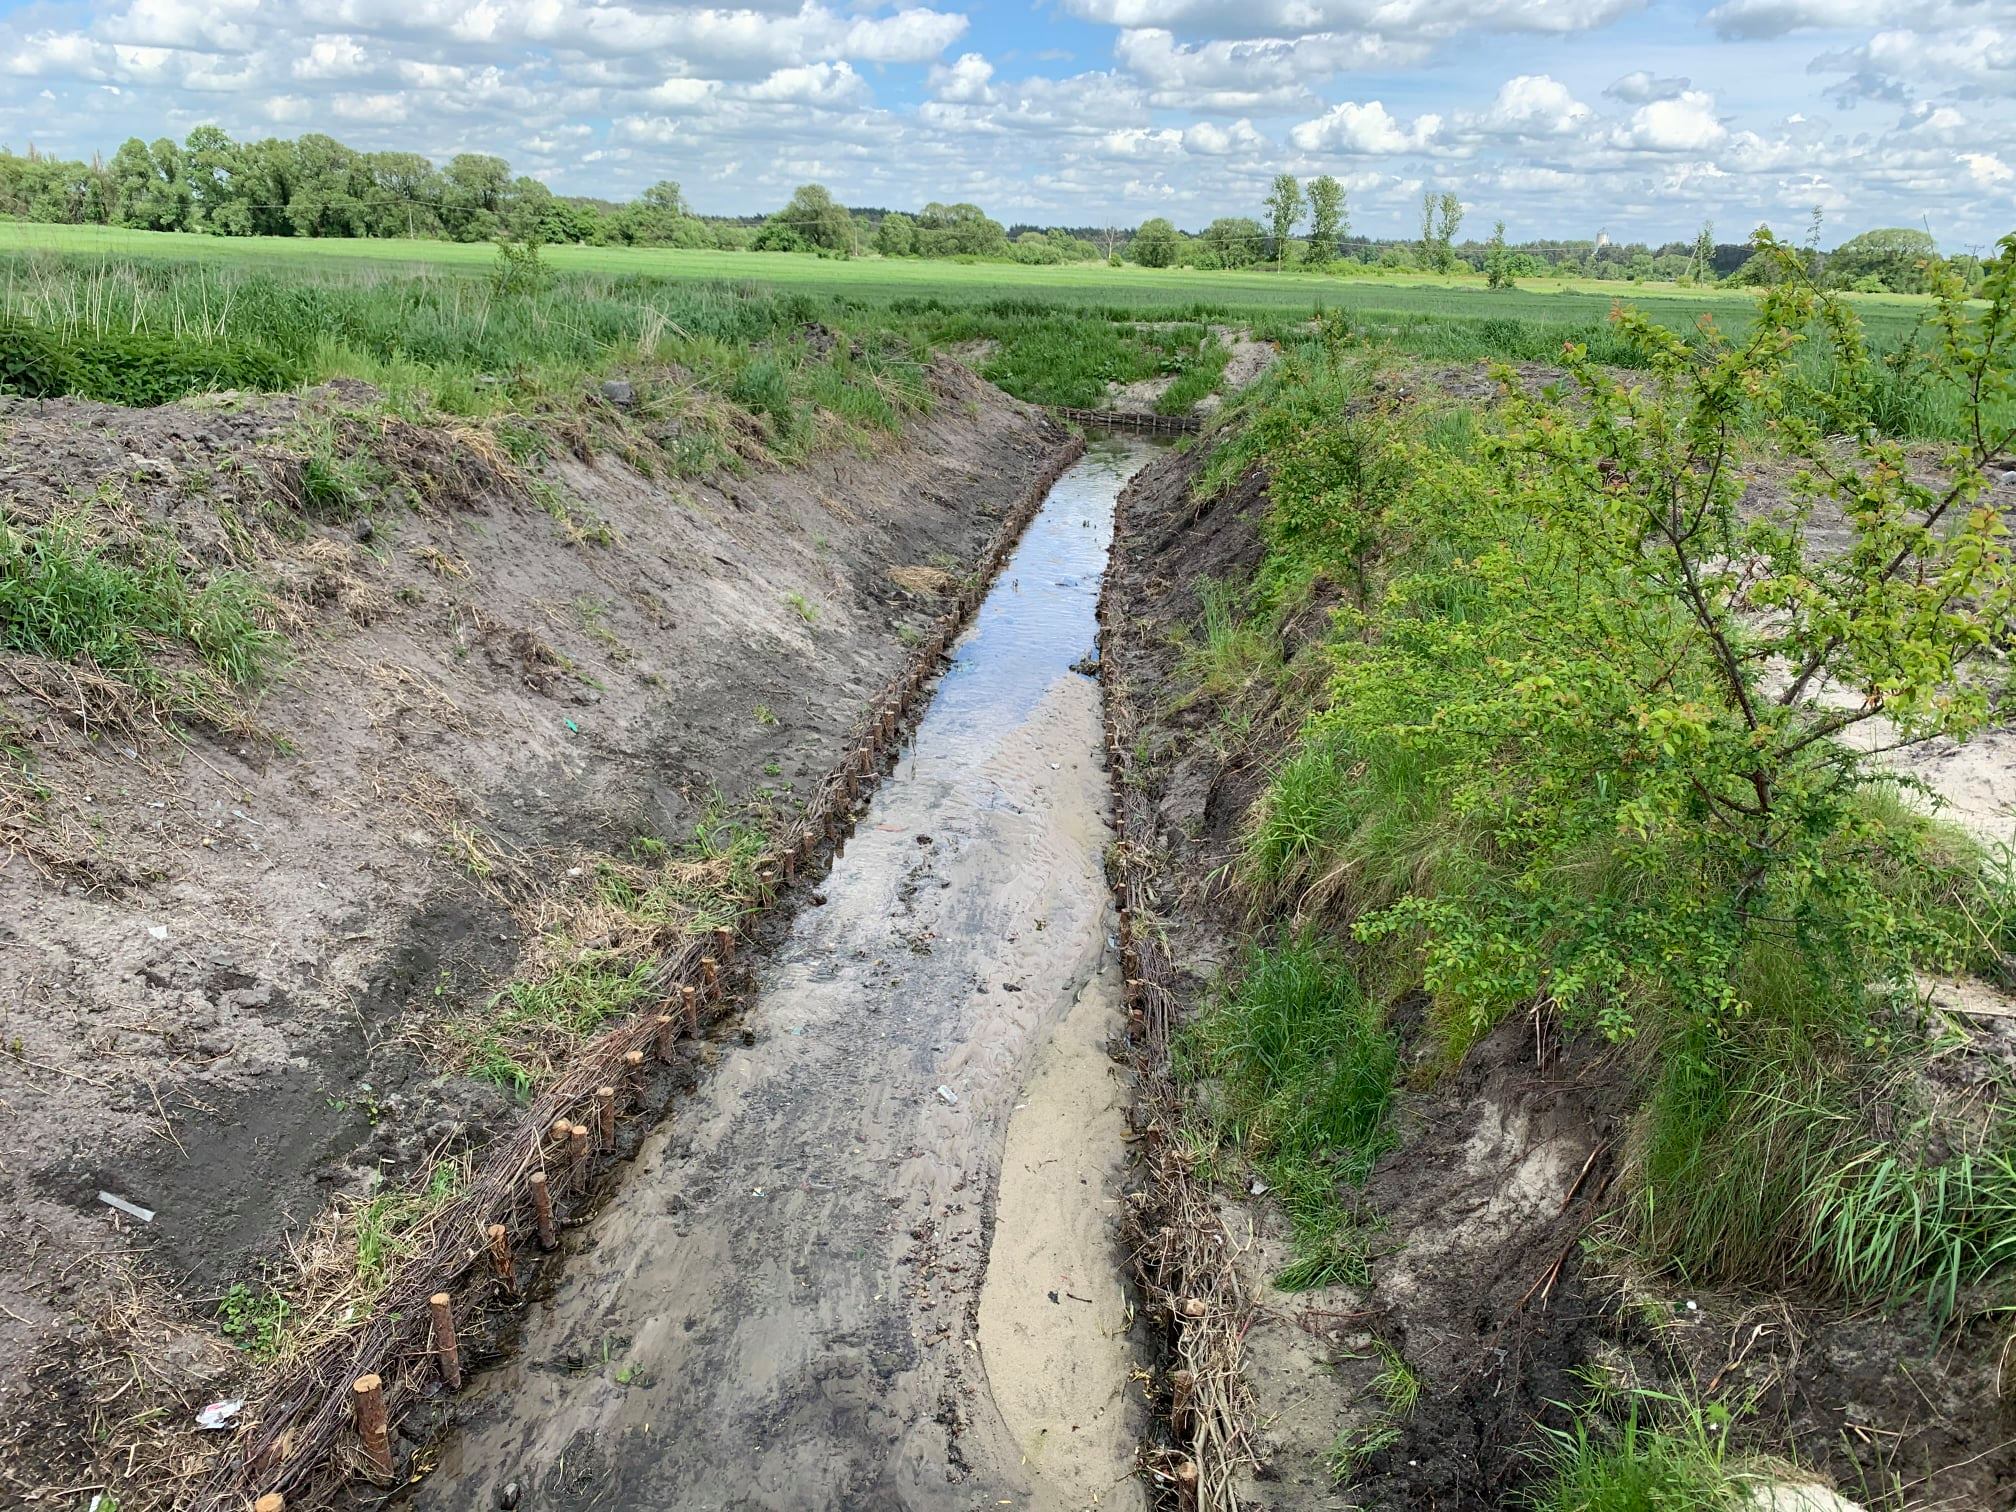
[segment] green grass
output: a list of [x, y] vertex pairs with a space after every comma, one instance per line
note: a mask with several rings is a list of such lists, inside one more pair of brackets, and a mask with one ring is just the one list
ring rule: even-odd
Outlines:
[[1297, 1288], [1365, 1277], [1367, 1232], [1341, 1200], [1342, 1191], [1362, 1184], [1388, 1141], [1385, 1123], [1397, 1061], [1397, 1043], [1360, 992], [1346, 956], [1312, 938], [1294, 938], [1251, 950], [1219, 999], [1186, 1029], [1177, 1047], [1178, 1072], [1199, 1091], [1216, 1139], [1240, 1149], [1282, 1203], [1292, 1222], [1295, 1257], [1277, 1280], [1284, 1287]]
[[1519, 1503], [1535, 1512], [1733, 1512], [1749, 1503], [1745, 1490], [1763, 1477], [1742, 1472], [1728, 1462], [1726, 1439], [1730, 1414], [1716, 1407], [1700, 1408], [1676, 1396], [1639, 1390], [1628, 1395], [1621, 1422], [1607, 1423], [1591, 1413], [1579, 1416], [1567, 1430], [1543, 1426], [1543, 1476]]
[[269, 624], [274, 607], [264, 589], [244, 574], [226, 571], [199, 575], [183, 565], [165, 542], [144, 538], [115, 545], [94, 531], [89, 513], [79, 512], [32, 528], [0, 523], [0, 645], [86, 668], [126, 685], [171, 714], [214, 722], [225, 718], [234, 696], [264, 680], [280, 658], [283, 638]]

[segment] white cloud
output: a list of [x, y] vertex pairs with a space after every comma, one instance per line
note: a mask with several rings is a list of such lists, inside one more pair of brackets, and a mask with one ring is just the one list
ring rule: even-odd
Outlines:
[[868, 86], [846, 61], [834, 63], [823, 62], [780, 69], [743, 92], [748, 99], [776, 103], [791, 103], [830, 108], [861, 103], [869, 97]]
[[964, 53], [950, 65], [934, 64], [929, 72], [929, 86], [934, 97], [942, 101], [976, 104], [990, 104], [995, 97], [989, 84], [994, 74], [994, 66], [978, 53]]
[[1702, 91], [1687, 90], [1672, 98], [1653, 101], [1635, 110], [1626, 125], [1613, 134], [1613, 143], [1621, 149], [1655, 152], [1701, 152], [1723, 140], [1729, 133], [1716, 114], [1714, 97]]
[[1506, 81], [1487, 110], [1466, 124], [1490, 134], [1520, 137], [1547, 137], [1576, 134], [1593, 118], [1590, 108], [1575, 98], [1567, 87], [1548, 75], [1521, 75]]
[[1685, 76], [1661, 77], [1641, 69], [1621, 76], [1605, 89], [1605, 95], [1632, 104], [1638, 104], [1674, 98], [1691, 88], [1691, 80]]
[[1442, 125], [1440, 115], [1424, 114], [1405, 127], [1378, 101], [1363, 103], [1343, 101], [1318, 118], [1295, 126], [1290, 135], [1295, 146], [1308, 153], [1340, 153], [1350, 155], [1391, 155], [1425, 150], [1436, 138]]

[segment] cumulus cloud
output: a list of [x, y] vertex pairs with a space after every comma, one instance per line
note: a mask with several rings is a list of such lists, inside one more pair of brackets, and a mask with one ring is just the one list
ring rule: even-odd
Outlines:
[[1343, 101], [1318, 118], [1296, 125], [1289, 136], [1296, 147], [1311, 154], [1388, 155], [1423, 151], [1433, 143], [1441, 130], [1441, 116], [1425, 113], [1405, 127], [1377, 100], [1365, 103]]
[[1268, 38], [1180, 43], [1170, 31], [1158, 27], [1122, 30], [1114, 47], [1115, 62], [1152, 90], [1152, 102], [1159, 108], [1237, 113], [1265, 109], [1305, 108], [1314, 102], [1311, 87], [1340, 73], [1409, 67], [1424, 61], [1431, 54], [1427, 44], [1391, 41], [1373, 34], [1318, 32], [1292, 38]]
[[1545, 137], [1578, 134], [1592, 118], [1592, 111], [1563, 84], [1547, 75], [1521, 75], [1506, 81], [1489, 108], [1465, 124], [1490, 134], [1520, 137]]
[[1716, 114], [1714, 98], [1706, 92], [1688, 89], [1670, 99], [1652, 101], [1634, 111], [1628, 121], [1612, 135], [1615, 146], [1626, 150], [1656, 152], [1702, 152], [1725, 139], [1728, 130]]

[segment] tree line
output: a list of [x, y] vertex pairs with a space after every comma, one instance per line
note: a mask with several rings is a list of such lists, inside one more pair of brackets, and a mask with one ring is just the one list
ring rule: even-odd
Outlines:
[[[206, 124], [181, 141], [128, 139], [109, 159], [86, 162], [0, 149], [0, 216], [36, 221], [245, 236], [368, 238], [408, 237], [549, 244], [635, 245], [1052, 263], [1104, 261], [1156, 268], [1345, 270], [1349, 267], [1482, 274], [1492, 288], [1514, 287], [1520, 277], [1572, 274], [1603, 279], [1751, 283], [1761, 275], [1745, 244], [1717, 243], [1708, 224], [1690, 242], [1618, 243], [1604, 238], [1507, 244], [1502, 220], [1487, 241], [1458, 242], [1466, 208], [1454, 191], [1430, 189], [1423, 193], [1418, 237], [1378, 239], [1351, 235], [1346, 189], [1332, 176], [1276, 175], [1257, 216], [1220, 216], [1194, 235], [1157, 216], [1133, 228], [1006, 228], [975, 204], [930, 202], [916, 212], [847, 208], [817, 183], [801, 186], [780, 210], [763, 217], [703, 216], [688, 204], [677, 182], [660, 180], [628, 203], [559, 194], [494, 155], [464, 152], [439, 165], [417, 152], [356, 150], [323, 133], [241, 142]], [[1937, 248], [1928, 233], [1901, 227], [1865, 232], [1828, 253], [1819, 252], [1817, 213], [1806, 253], [1812, 270], [1836, 288], [1921, 292]]]

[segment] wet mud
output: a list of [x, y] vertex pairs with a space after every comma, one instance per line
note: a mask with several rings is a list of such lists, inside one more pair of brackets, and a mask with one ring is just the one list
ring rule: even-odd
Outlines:
[[528, 1318], [516, 1353], [465, 1392], [414, 1502], [430, 1512], [509, 1504], [529, 1509], [1119, 1507], [1139, 1504], [1128, 1472], [1136, 1431], [1126, 1405], [1127, 1311], [1112, 1250], [1120, 1097], [1104, 1047], [1117, 1025], [1118, 981], [1102, 867], [1108, 836], [1097, 683], [1074, 668], [1094, 649], [1094, 609], [1116, 493], [1152, 449], [1120, 441], [1096, 444], [1057, 484], [961, 643], [928, 711], [815, 899], [757, 972], [747, 1010], [705, 1049], [712, 1068], [639, 1151], [635, 1167], [600, 1214], [572, 1237], [562, 1279]]

